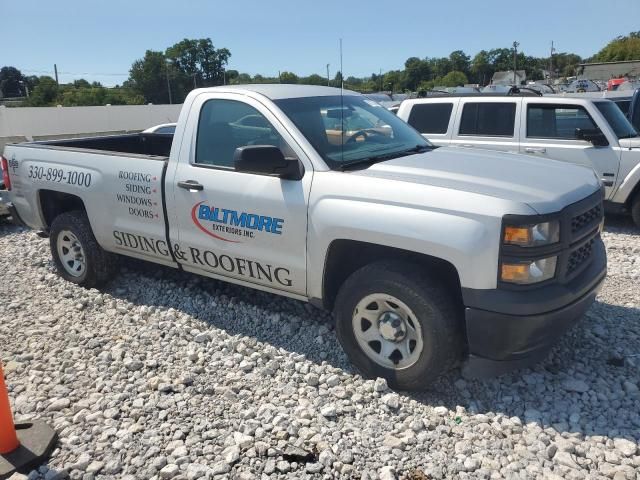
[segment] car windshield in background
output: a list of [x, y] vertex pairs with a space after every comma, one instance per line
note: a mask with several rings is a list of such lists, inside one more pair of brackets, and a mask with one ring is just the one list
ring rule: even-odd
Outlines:
[[638, 133], [621, 110], [615, 103], [608, 101], [602, 101], [598, 102], [593, 102], [612, 128], [615, 134], [619, 138], [630, 138], [638, 136]]
[[274, 101], [293, 122], [330, 167], [334, 169], [340, 169], [349, 164], [387, 159], [410, 154], [432, 147], [421, 135], [399, 118], [377, 103], [359, 95], [340, 95], [283, 99]]

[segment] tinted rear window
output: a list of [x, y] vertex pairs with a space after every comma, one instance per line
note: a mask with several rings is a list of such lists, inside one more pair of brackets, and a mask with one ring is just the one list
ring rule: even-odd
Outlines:
[[516, 107], [515, 103], [470, 103], [464, 105], [459, 132], [460, 135], [490, 136], [498, 136], [513, 137], [514, 133], [515, 113]]
[[433, 103], [431, 104], [417, 104], [412, 108], [408, 119], [408, 123], [421, 133], [428, 134], [443, 134], [447, 132], [453, 105], [452, 103]]

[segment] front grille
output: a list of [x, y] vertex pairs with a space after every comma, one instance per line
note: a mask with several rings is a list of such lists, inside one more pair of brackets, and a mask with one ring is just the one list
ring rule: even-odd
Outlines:
[[595, 239], [593, 238], [586, 243], [572, 252], [569, 256], [567, 263], [567, 275], [569, 275], [580, 268], [583, 265], [590, 259], [592, 254], [593, 246]]
[[573, 217], [571, 221], [571, 231], [573, 235], [579, 232], [590, 226], [599, 222], [602, 216], [602, 208], [600, 204], [599, 204], [580, 214]]

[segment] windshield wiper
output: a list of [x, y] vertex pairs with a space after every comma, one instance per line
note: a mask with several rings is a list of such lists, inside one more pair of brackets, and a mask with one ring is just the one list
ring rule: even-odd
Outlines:
[[422, 153], [436, 148], [427, 144], [420, 144], [405, 150], [383, 154], [368, 157], [343, 163], [337, 167], [341, 172], [357, 166], [362, 167], [372, 165], [376, 163], [393, 159], [416, 153]]

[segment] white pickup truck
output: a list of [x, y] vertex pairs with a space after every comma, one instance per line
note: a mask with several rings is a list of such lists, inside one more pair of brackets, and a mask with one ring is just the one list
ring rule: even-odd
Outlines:
[[52, 255], [62, 278], [91, 288], [111, 278], [118, 253], [305, 301], [334, 311], [338, 338], [353, 362], [367, 376], [383, 376], [395, 387], [415, 390], [461, 362], [466, 375], [488, 375], [527, 365], [543, 357], [559, 336], [580, 318], [592, 303], [606, 275], [606, 258], [601, 236], [603, 190], [591, 169], [543, 159], [488, 151], [435, 148], [407, 124], [376, 103], [356, 93], [324, 87], [276, 85], [250, 85], [193, 90], [186, 99], [174, 135], [142, 134], [26, 143], [6, 146], [2, 166], [14, 217], [49, 236]]
[[[521, 96], [484, 94], [472, 95], [454, 95], [406, 100], [400, 105], [397, 114], [436, 145], [491, 149], [519, 153], [563, 161], [593, 168], [605, 187], [605, 207], [611, 213], [629, 213], [640, 228], [640, 136], [622, 112], [612, 101], [602, 98], [587, 98], [584, 93], [571, 95]], [[640, 102], [640, 94], [632, 100]], [[629, 108], [640, 109], [640, 104]]]

